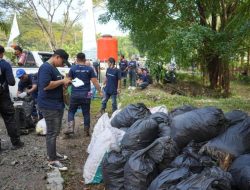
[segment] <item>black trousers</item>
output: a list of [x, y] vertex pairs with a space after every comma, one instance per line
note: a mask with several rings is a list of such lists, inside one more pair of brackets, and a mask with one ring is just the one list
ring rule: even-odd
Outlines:
[[18, 125], [16, 123], [15, 116], [15, 112], [14, 108], [13, 103], [10, 98], [9, 93], [4, 94], [0, 95], [0, 113], [4, 121], [8, 134], [10, 137], [12, 144], [14, 145], [18, 143], [19, 143], [20, 139], [20, 133]]

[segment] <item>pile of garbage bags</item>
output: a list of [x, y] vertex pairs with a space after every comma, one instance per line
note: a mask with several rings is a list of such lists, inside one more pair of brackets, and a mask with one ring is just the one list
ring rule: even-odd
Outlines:
[[[237, 110], [226, 113], [215, 107], [210, 107], [196, 108], [192, 106], [185, 106], [176, 108], [169, 112], [165, 106], [161, 106], [149, 109], [142, 103], [128, 105], [122, 110], [118, 111], [109, 119], [107, 115], [102, 116], [95, 127], [91, 142], [88, 148], [89, 157], [84, 167], [84, 178], [86, 184], [91, 183], [98, 177], [98, 183], [103, 181], [107, 190], [188, 190], [192, 189], [207, 190], [250, 190], [250, 118], [247, 113]], [[100, 125], [107, 125], [110, 132], [109, 139]], [[89, 179], [90, 168], [94, 165], [98, 166], [92, 172], [92, 177]], [[102, 136], [107, 140], [99, 142]]]

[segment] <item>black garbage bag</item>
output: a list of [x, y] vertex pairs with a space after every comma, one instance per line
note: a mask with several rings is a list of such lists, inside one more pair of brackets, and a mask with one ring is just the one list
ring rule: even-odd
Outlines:
[[133, 154], [131, 156], [125, 165], [124, 174], [124, 178], [125, 182], [124, 184], [125, 190], [146, 190], [153, 180], [158, 174], [157, 164], [161, 162], [164, 158], [165, 153], [166, 149], [165, 150], [166, 145], [169, 141], [169, 137], [161, 137], [163, 138], [159, 138], [146, 148], [141, 150], [139, 150]]
[[250, 154], [246, 154], [238, 157], [232, 164], [229, 170], [230, 174], [231, 173], [233, 180], [233, 181], [232, 185], [237, 188], [241, 190], [250, 190]]
[[33, 110], [34, 105], [34, 101], [31, 96], [28, 96], [24, 98], [22, 106], [24, 110], [25, 116], [26, 117], [28, 118], [29, 116], [30, 118]]
[[103, 179], [105, 186], [107, 190], [123, 190], [124, 188], [124, 167], [127, 160], [121, 153], [114, 151], [112, 151], [105, 155], [105, 156], [102, 163], [102, 167]]
[[145, 148], [151, 144], [154, 140], [158, 138], [158, 124], [154, 119], [146, 118], [145, 119], [141, 119], [136, 121], [127, 131], [123, 137], [122, 141], [121, 142], [121, 147], [124, 155], [126, 151], [128, 155], [130, 155], [136, 151]]
[[161, 172], [167, 168], [169, 168], [171, 164], [171, 163], [176, 157], [176, 155], [177, 157], [179, 153], [179, 149], [178, 146], [174, 140], [169, 137], [165, 137], [166, 141], [165, 139], [164, 154], [164, 156], [162, 161], [158, 164], [158, 168], [160, 172]]
[[203, 142], [209, 140], [214, 137], [217, 136], [225, 124], [225, 118], [223, 113], [221, 110], [214, 107], [207, 107], [199, 109], [198, 109], [191, 111], [185, 113], [174, 117], [172, 120], [171, 127], [171, 136], [176, 142], [180, 148], [182, 148], [186, 146], [189, 142], [193, 140], [196, 142]]
[[165, 170], [153, 180], [148, 189], [149, 190], [160, 190], [173, 188], [180, 182], [190, 176], [191, 173], [190, 173], [188, 168], [184, 168], [185, 167], [181, 168], [173, 168], [169, 169], [169, 168]]
[[[222, 134], [209, 141], [201, 148], [200, 152], [201, 154], [203, 153], [207, 154], [213, 158], [219, 160], [222, 164], [225, 163], [230, 162], [234, 158], [246, 153], [250, 152], [250, 117], [249, 117], [242, 122], [230, 127]], [[229, 166], [225, 167], [225, 169]]]
[[161, 137], [170, 136], [171, 132], [171, 130], [170, 126], [164, 123], [160, 123], [162, 124], [159, 124], [159, 130], [158, 134], [159, 132], [158, 136]]
[[191, 111], [197, 109], [197, 108], [190, 105], [183, 105], [185, 106], [178, 107], [174, 109], [170, 112], [170, 116], [173, 117], [174, 117], [181, 114]]
[[233, 110], [233, 111], [225, 113], [225, 117], [228, 122], [228, 125], [231, 126], [236, 124], [244, 120], [248, 117], [248, 114], [247, 113], [240, 110]]
[[231, 190], [231, 184], [232, 178], [230, 173], [224, 171], [218, 167], [214, 167], [210, 168], [207, 168], [202, 171], [203, 172], [199, 174], [195, 174], [182, 181], [178, 184], [176, 186], [174, 189], [177, 190], [223, 190]]
[[153, 114], [150, 117], [150, 118], [155, 120], [158, 123], [159, 127], [159, 132], [158, 136], [161, 137], [170, 136], [171, 129], [170, 128], [170, 119], [168, 115], [168, 114], [161, 112], [157, 112]]
[[198, 154], [199, 148], [197, 151], [197, 148], [202, 147], [197, 145], [199, 144], [192, 142], [188, 144], [188, 146], [183, 149], [183, 153], [175, 158], [173, 162], [171, 163], [171, 167], [176, 168], [180, 168], [184, 167], [189, 168], [191, 172], [196, 173], [200, 173], [204, 168], [203, 164], [200, 161], [201, 156], [199, 155]]
[[127, 128], [129, 127], [136, 121], [150, 115], [151, 113], [149, 109], [142, 103], [137, 103], [139, 104], [131, 104], [126, 107], [114, 116], [114, 117], [111, 121], [111, 125], [114, 127], [118, 128], [127, 127]]
[[169, 114], [167, 114], [163, 112], [157, 112], [149, 116], [149, 118], [153, 119], [159, 124], [164, 123], [169, 125], [170, 123], [170, 119], [168, 115]]

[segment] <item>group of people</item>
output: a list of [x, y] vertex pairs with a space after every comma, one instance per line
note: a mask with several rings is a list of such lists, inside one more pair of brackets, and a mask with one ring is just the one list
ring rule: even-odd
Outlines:
[[[97, 74], [94, 66], [93, 68], [86, 59], [84, 53], [78, 53], [76, 56], [76, 64], [72, 65], [67, 76], [62, 76], [58, 68], [68, 64], [69, 55], [64, 49], [57, 49], [48, 61], [41, 65], [37, 73], [33, 74], [27, 74], [25, 70], [21, 68], [16, 71], [16, 77], [20, 79], [18, 86], [17, 96], [30, 95], [33, 99], [35, 103], [34, 110], [31, 116], [39, 119], [44, 118], [47, 126], [46, 143], [48, 159], [48, 165], [52, 168], [57, 168], [60, 170], [67, 170], [67, 167], [62, 164], [61, 161], [67, 159], [67, 156], [59, 154], [56, 147], [56, 141], [61, 129], [65, 103], [64, 102], [63, 93], [71, 84], [71, 93], [68, 114], [68, 119], [67, 126], [64, 131], [64, 135], [69, 135], [74, 133], [75, 123], [74, 117], [78, 108], [81, 107], [84, 120], [84, 132], [85, 136], [90, 136], [90, 123], [91, 85], [92, 82], [102, 99], [100, 114], [104, 113], [109, 99], [112, 99], [112, 111], [117, 110], [117, 97], [121, 92], [121, 82], [123, 79], [123, 86], [126, 87], [127, 72], [129, 75], [130, 84], [129, 89], [135, 89], [136, 85], [142, 89], [146, 88], [149, 82], [148, 77], [147, 70], [139, 67], [135, 60], [127, 62], [122, 55], [119, 64], [119, 68], [117, 68], [115, 59], [111, 57], [108, 60], [108, 66], [102, 88], [97, 79]], [[0, 112], [4, 120], [13, 148], [19, 148], [25, 145], [20, 139], [20, 131], [15, 119], [15, 110], [10, 97], [8, 85], [15, 86], [15, 80], [12, 69], [9, 63], [3, 59], [4, 51], [4, 47], [0, 46]], [[18, 56], [18, 64], [23, 66], [23, 62], [22, 49], [18, 46], [14, 47], [16, 56]]]
[[[37, 105], [37, 109], [36, 112], [41, 114], [40, 118], [44, 117], [47, 126], [46, 143], [48, 159], [48, 165], [52, 168], [57, 168], [60, 170], [67, 170], [67, 167], [63, 165], [61, 161], [67, 159], [67, 156], [59, 154], [56, 147], [56, 139], [60, 132], [62, 124], [62, 119], [64, 111], [64, 105], [63, 92], [71, 84], [71, 90], [70, 103], [68, 113], [68, 122], [63, 134], [68, 135], [74, 133], [74, 128], [75, 124], [74, 117], [78, 107], [81, 107], [84, 119], [84, 130], [85, 136], [89, 136], [90, 124], [91, 85], [92, 82], [102, 98], [101, 112], [106, 110], [108, 99], [112, 98], [112, 109], [114, 112], [117, 108], [116, 98], [120, 91], [121, 87], [120, 83], [121, 79], [121, 74], [120, 69], [116, 68], [115, 63], [115, 59], [111, 57], [107, 60], [109, 66], [106, 72], [106, 77], [104, 81], [104, 89], [102, 90], [97, 78], [97, 76], [94, 68], [90, 66], [85, 57], [85, 53], [78, 53], [76, 56], [77, 59], [76, 64], [71, 67], [67, 76], [62, 76], [57, 67], [63, 67], [68, 60], [69, 55], [64, 49], [57, 49], [49, 60], [42, 64], [36, 74], [27, 74], [24, 69], [21, 68], [16, 71], [16, 77], [20, 79], [18, 86], [18, 90], [17, 95], [19, 96], [24, 93], [33, 97]], [[20, 139], [20, 131], [15, 119], [15, 110], [11, 100], [8, 86], [10, 85], [15, 86], [15, 78], [11, 67], [9, 63], [3, 59], [4, 51], [4, 47], [0, 46], [0, 81], [1, 85], [0, 92], [0, 112], [3, 118], [9, 135], [14, 148], [19, 148], [25, 145]], [[75, 83], [77, 79], [81, 81], [81, 85]]]
[[137, 87], [141, 89], [145, 89], [149, 84], [150, 83], [149, 78], [149, 74], [147, 69], [143, 67], [142, 68], [133, 56], [131, 60], [131, 61], [128, 62], [125, 58], [124, 55], [121, 55], [120, 61], [119, 63], [119, 67], [121, 71], [121, 75], [123, 83], [123, 86], [126, 88], [127, 75], [129, 75], [129, 85], [128, 89], [135, 90], [136, 88]]

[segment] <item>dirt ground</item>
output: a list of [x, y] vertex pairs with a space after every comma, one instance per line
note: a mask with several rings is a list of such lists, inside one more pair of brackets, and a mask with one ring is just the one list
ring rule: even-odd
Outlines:
[[[7, 135], [5, 127], [2, 118], [0, 118], [0, 137], [2, 140], [2, 150], [0, 153], [0, 189], [3, 190], [42, 190], [46, 189], [46, 175], [50, 170], [47, 165], [46, 155], [45, 136], [36, 136], [35, 132], [31, 132], [29, 135], [21, 136], [22, 141], [25, 143], [25, 147], [18, 150], [11, 150], [11, 144]], [[82, 190], [86, 188], [83, 183], [83, 165], [87, 158], [86, 150], [90, 141], [90, 137], [84, 137], [82, 121], [82, 117], [78, 114], [76, 117], [76, 134], [70, 138], [66, 138], [61, 134], [58, 139], [57, 151], [68, 156], [70, 159], [64, 162], [69, 169], [67, 172], [61, 173], [64, 180], [64, 189], [69, 190]], [[95, 185], [87, 186], [87, 190], [103, 190], [105, 186], [101, 185]], [[67, 114], [65, 114], [63, 121], [63, 126], [67, 125], [66, 124], [65, 118]], [[92, 121], [92, 125], [94, 125], [96, 120], [93, 115]]]

